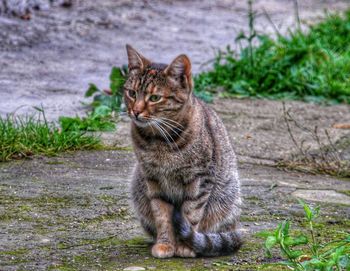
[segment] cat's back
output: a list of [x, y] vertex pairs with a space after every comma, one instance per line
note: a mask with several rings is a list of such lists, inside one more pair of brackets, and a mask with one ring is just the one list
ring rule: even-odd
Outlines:
[[215, 110], [211, 108], [208, 104], [196, 98], [202, 109], [203, 113], [205, 129], [207, 130], [209, 136], [212, 143], [212, 147], [216, 157], [213, 159], [221, 160], [225, 160], [220, 162], [229, 166], [236, 165], [236, 157], [231, 144], [228, 132], [222, 120]]

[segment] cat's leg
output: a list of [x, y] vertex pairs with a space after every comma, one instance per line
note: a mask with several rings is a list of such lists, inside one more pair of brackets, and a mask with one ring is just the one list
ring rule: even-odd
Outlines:
[[159, 258], [166, 258], [173, 257], [175, 253], [175, 239], [172, 222], [172, 219], [174, 207], [160, 198], [160, 188], [157, 182], [153, 181], [147, 181], [147, 194], [150, 200], [150, 204], [151, 208], [156, 229], [156, 242], [152, 248], [152, 256]]
[[171, 217], [172, 219], [173, 206], [161, 200], [156, 198], [150, 199], [145, 195], [143, 196], [138, 196], [135, 206], [139, 214], [140, 221], [145, 231], [151, 235], [155, 239], [155, 243], [152, 249], [152, 256], [159, 258], [164, 258], [173, 257], [175, 252], [175, 240], [173, 231]]
[[152, 256], [159, 258], [166, 258], [173, 257], [175, 253], [175, 239], [172, 224], [172, 220], [173, 206], [160, 199], [155, 198], [151, 200], [151, 206], [154, 218], [156, 229], [157, 231], [156, 242], [152, 248]]
[[155, 239], [157, 234], [155, 225], [151, 208], [150, 200], [146, 194], [147, 188], [144, 178], [140, 175], [138, 170], [136, 169], [132, 182], [131, 192], [132, 194], [132, 199], [134, 207], [142, 226], [146, 233], [150, 235]]
[[173, 206], [159, 198], [160, 192], [158, 184], [152, 181], [147, 181], [136, 168], [132, 185], [132, 192], [134, 205], [142, 225], [146, 232], [147, 232], [153, 236], [155, 240], [155, 244], [152, 248], [152, 256], [160, 258], [165, 258], [174, 256], [175, 248], [175, 240], [172, 223]]
[[[197, 231], [203, 216], [206, 204], [210, 194], [212, 188], [212, 184], [201, 179], [197, 179], [186, 185], [186, 199], [183, 203], [181, 209], [182, 216], [189, 222], [193, 231]], [[177, 241], [175, 255], [179, 257], [195, 257], [196, 255], [194, 251], [190, 247], [181, 241]]]

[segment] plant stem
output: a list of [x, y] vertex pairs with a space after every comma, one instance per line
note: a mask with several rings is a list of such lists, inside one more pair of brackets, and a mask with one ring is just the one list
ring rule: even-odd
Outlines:
[[314, 255], [318, 258], [319, 257], [318, 252], [318, 246], [315, 236], [313, 226], [313, 222], [311, 221], [313, 220], [309, 221], [310, 231], [312, 239], [312, 251]]
[[254, 23], [255, 15], [253, 9], [253, 0], [248, 0], [248, 6], [249, 28], [249, 35], [248, 39], [249, 47], [249, 52], [250, 64], [252, 70], [254, 66], [253, 51], [253, 46], [252, 42], [255, 35]]
[[299, 7], [298, 0], [294, 0], [294, 5], [295, 15], [297, 23], [298, 28], [300, 31], [301, 27], [301, 24], [299, 12]]

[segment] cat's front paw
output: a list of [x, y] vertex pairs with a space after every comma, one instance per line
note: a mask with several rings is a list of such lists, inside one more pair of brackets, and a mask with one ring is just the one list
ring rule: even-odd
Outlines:
[[175, 249], [173, 245], [169, 244], [156, 243], [152, 248], [152, 255], [157, 258], [168, 258], [173, 257], [175, 253]]
[[175, 256], [186, 258], [192, 258], [196, 257], [196, 255], [194, 251], [190, 248], [187, 246], [183, 244], [177, 244], [176, 247], [175, 252]]

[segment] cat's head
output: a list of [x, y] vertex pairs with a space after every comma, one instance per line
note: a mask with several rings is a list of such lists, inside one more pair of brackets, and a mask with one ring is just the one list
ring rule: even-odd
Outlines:
[[158, 120], [158, 122], [168, 119], [172, 120], [176, 118], [184, 108], [191, 96], [193, 87], [191, 72], [191, 64], [189, 58], [185, 55], [180, 55], [173, 60], [169, 65], [164, 64], [154, 63], [143, 56], [134, 49], [130, 45], [126, 45], [128, 60], [128, 67], [129, 71], [127, 79], [124, 86], [124, 98], [128, 113], [135, 124], [139, 127], [146, 127], [153, 124]]

